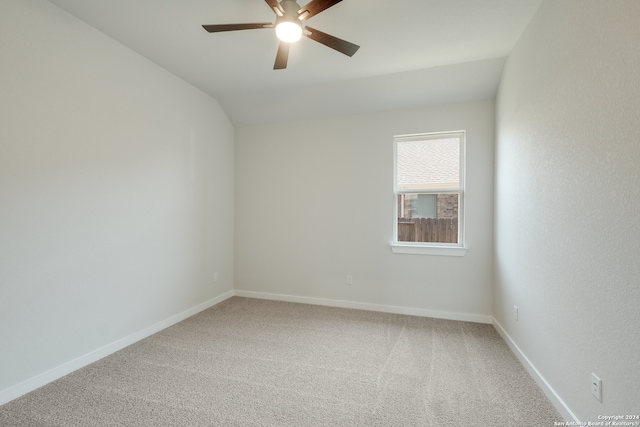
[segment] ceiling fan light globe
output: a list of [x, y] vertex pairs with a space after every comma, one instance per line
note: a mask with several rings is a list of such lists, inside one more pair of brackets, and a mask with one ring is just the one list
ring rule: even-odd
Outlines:
[[278, 23], [276, 27], [276, 34], [279, 40], [285, 42], [290, 43], [298, 41], [301, 37], [302, 33], [302, 27], [298, 23], [289, 21], [283, 21]]

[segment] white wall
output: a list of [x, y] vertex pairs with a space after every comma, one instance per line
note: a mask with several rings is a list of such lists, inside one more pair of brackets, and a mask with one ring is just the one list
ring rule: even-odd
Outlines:
[[[0, 0], [0, 392], [233, 289], [233, 128], [216, 101], [49, 3], [37, 0]], [[213, 272], [219, 272], [221, 281], [213, 283]]]
[[[495, 318], [580, 421], [597, 421], [598, 415], [640, 414], [640, 224], [637, 217], [640, 210], [640, 71], [640, 3], [636, 0], [545, 0], [508, 59], [497, 100]], [[603, 403], [598, 402], [590, 394], [590, 372], [594, 372], [603, 380]], [[520, 321], [513, 320], [513, 305], [519, 306]]]
[[[236, 128], [235, 285], [237, 290], [411, 308], [423, 314], [458, 318], [491, 319], [492, 309], [491, 293], [492, 277], [494, 101], [472, 103], [365, 115]], [[467, 166], [466, 233], [469, 250], [465, 257], [453, 257], [393, 254], [390, 248], [393, 230], [393, 135], [465, 129], [467, 133]], [[344, 277], [353, 274], [354, 284], [347, 287]]]

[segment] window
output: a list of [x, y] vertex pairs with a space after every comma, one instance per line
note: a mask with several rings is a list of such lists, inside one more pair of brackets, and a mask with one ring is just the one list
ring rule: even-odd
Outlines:
[[464, 199], [465, 131], [398, 136], [394, 137], [394, 174], [395, 210], [393, 251], [397, 253], [418, 253], [444, 255], [464, 255]]

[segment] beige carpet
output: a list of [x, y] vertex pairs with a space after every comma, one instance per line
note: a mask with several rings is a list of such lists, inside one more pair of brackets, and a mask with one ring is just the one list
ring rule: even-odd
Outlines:
[[561, 418], [491, 325], [234, 297], [157, 334], [0, 407], [0, 426], [424, 426], [551, 426]]

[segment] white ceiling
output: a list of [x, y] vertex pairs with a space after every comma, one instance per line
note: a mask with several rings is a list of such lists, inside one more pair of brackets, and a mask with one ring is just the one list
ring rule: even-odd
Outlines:
[[287, 70], [273, 70], [278, 41], [272, 29], [248, 30], [209, 34], [200, 25], [275, 21], [275, 15], [263, 0], [49, 0], [97, 29], [216, 98], [220, 103], [234, 125], [239, 126], [349, 114], [355, 114], [492, 98], [497, 90], [504, 60], [543, 0], [345, 0], [307, 21], [310, 26], [361, 46], [359, 51], [350, 58], [305, 37], [292, 46]]

